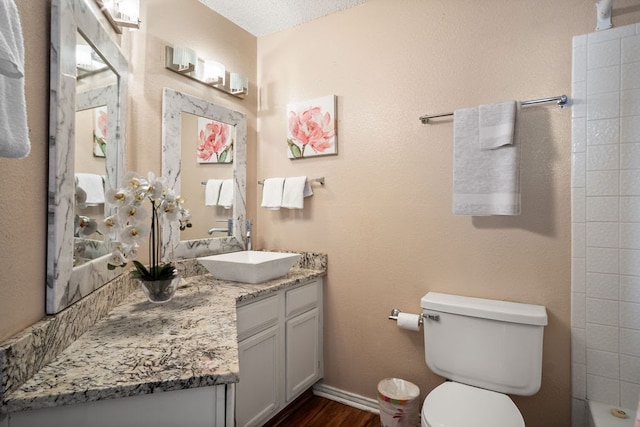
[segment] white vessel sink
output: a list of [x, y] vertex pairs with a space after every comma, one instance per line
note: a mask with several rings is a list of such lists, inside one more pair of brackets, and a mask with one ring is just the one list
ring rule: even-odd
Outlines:
[[302, 254], [294, 253], [255, 251], [241, 251], [198, 258], [198, 261], [217, 279], [241, 282], [246, 283], [258, 283], [284, 276], [298, 260]]

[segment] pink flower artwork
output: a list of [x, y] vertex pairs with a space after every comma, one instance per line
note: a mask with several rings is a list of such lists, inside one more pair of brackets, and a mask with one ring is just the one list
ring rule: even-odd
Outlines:
[[198, 119], [198, 133], [196, 154], [198, 163], [232, 163], [233, 160], [234, 128], [228, 124], [200, 117]]
[[303, 102], [287, 105], [288, 132], [287, 136], [288, 158], [293, 159], [325, 155], [337, 154], [337, 140], [335, 128], [336, 117], [335, 110], [335, 96], [332, 95]]
[[108, 110], [105, 105], [94, 109], [95, 110], [94, 119], [93, 144], [93, 153], [95, 157], [106, 157], [106, 153], [107, 117]]

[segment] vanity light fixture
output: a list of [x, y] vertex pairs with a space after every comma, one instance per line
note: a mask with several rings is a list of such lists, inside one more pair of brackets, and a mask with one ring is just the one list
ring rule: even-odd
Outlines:
[[140, 7], [139, 0], [94, 0], [100, 9], [110, 23], [113, 28], [118, 34], [122, 34], [122, 27], [140, 29], [139, 13]]
[[[222, 63], [215, 61], [198, 58], [196, 52], [188, 48], [176, 46], [175, 47], [165, 46], [165, 68], [175, 72], [213, 88], [234, 96], [240, 98], [245, 98], [248, 93], [248, 78], [238, 73], [232, 72], [228, 72]], [[225, 77], [229, 75], [230, 78]]]

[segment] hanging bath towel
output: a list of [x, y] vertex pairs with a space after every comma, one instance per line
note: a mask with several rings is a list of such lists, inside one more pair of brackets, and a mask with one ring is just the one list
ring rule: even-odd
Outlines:
[[25, 93], [24, 62], [24, 47], [19, 15], [14, 0], [0, 0], [0, 134], [0, 157], [21, 158], [26, 157], [30, 151], [30, 143], [28, 135]]

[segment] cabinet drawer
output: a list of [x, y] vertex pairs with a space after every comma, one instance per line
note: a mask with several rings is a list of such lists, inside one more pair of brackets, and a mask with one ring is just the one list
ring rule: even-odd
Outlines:
[[280, 307], [278, 295], [275, 295], [237, 308], [237, 328], [239, 341], [268, 327], [278, 323]]
[[310, 283], [290, 290], [286, 292], [286, 316], [288, 316], [305, 311], [318, 305], [319, 297], [319, 281], [315, 281]]

